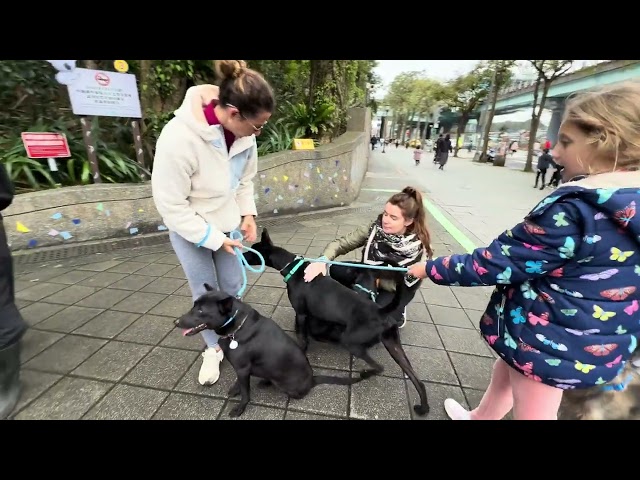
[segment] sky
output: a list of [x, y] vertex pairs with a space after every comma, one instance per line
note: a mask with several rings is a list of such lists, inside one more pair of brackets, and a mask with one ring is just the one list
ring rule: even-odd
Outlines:
[[[373, 96], [377, 99], [382, 99], [385, 95], [388, 87], [395, 77], [401, 73], [412, 71], [425, 71], [427, 77], [433, 78], [440, 81], [447, 81], [472, 70], [474, 66], [478, 64], [481, 60], [378, 60], [378, 65], [374, 71], [380, 76], [383, 83], [382, 87], [377, 89]], [[501, 117], [501, 120], [522, 121], [531, 117], [531, 109], [527, 108]], [[584, 65], [602, 61], [600, 60], [575, 60], [574, 67], [570, 70], [574, 70]], [[519, 69], [517, 74], [522, 75], [527, 73], [525, 69]]]

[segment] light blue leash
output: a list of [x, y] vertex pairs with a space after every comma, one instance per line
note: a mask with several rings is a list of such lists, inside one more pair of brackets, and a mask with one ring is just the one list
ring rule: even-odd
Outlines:
[[322, 262], [328, 264], [340, 265], [345, 266], [360, 268], [366, 268], [384, 270], [397, 271], [405, 273], [409, 271], [409, 268], [403, 267], [384, 266], [372, 265], [357, 263], [352, 263], [336, 261], [331, 261], [323, 257], [315, 258], [310, 258], [304, 257], [301, 259], [305, 261], [316, 262]]
[[[255, 269], [249, 264], [244, 257], [240, 248], [234, 246], [234, 250], [242, 271], [243, 283], [240, 289], [236, 295], [237, 298], [241, 298], [245, 291], [248, 283], [246, 270], [256, 273], [264, 273], [266, 266], [264, 257], [256, 250], [243, 245], [243, 249], [253, 252], [259, 257], [261, 263], [259, 267]], [[300, 265], [303, 261], [316, 262], [322, 262], [328, 264], [339, 265], [358, 268], [366, 268], [382, 270], [398, 271], [407, 273], [409, 269], [405, 267], [379, 266], [336, 261], [330, 261], [324, 257], [314, 258], [302, 257], [298, 260]], [[230, 233], [230, 238], [234, 240], [238, 240], [242, 241], [243, 237], [242, 232], [235, 230]]]
[[[254, 253], [259, 257], [261, 264], [256, 270], [250, 265], [248, 263], [244, 257], [240, 248], [234, 246], [234, 251], [239, 262], [242, 273], [243, 283], [240, 289], [236, 295], [237, 298], [241, 298], [245, 291], [248, 283], [246, 270], [248, 270], [254, 273], [262, 273], [265, 271], [266, 265], [264, 258], [260, 253], [254, 249], [243, 245], [243, 248]], [[242, 232], [235, 230], [230, 233], [230, 238], [234, 240], [238, 240], [242, 241], [243, 237]]]

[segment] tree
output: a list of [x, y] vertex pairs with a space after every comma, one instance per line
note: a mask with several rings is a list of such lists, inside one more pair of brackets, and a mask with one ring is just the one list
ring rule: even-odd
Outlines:
[[528, 60], [537, 72], [537, 75], [534, 92], [534, 98], [531, 121], [529, 142], [528, 146], [527, 159], [524, 169], [525, 172], [532, 172], [533, 154], [534, 146], [540, 121], [540, 117], [545, 105], [547, 97], [551, 84], [559, 77], [565, 74], [572, 66], [574, 60]]
[[414, 108], [412, 95], [416, 88], [416, 81], [422, 73], [413, 71], [415, 72], [404, 72], [395, 77], [390, 86], [387, 94], [385, 98], [384, 103], [390, 106], [401, 121], [401, 127], [398, 133], [398, 137], [400, 141], [404, 142], [407, 121], [410, 121], [415, 113]]
[[371, 69], [375, 67], [375, 63], [371, 61], [349, 60], [310, 60], [308, 91], [308, 99], [306, 106], [308, 112], [332, 110], [333, 114], [326, 121], [334, 126], [326, 131], [326, 134], [319, 137], [321, 143], [327, 142], [346, 131], [347, 117], [347, 109], [353, 106], [364, 105], [366, 83], [373, 83], [376, 79], [375, 75], [370, 75]]
[[484, 101], [489, 93], [491, 83], [492, 73], [485, 65], [479, 64], [470, 72], [458, 77], [446, 85], [444, 92], [444, 101], [449, 108], [458, 112], [460, 116], [458, 121], [457, 136], [455, 143], [454, 156], [457, 157], [459, 149], [459, 138], [465, 130], [471, 114], [477, 107], [480, 103]]
[[486, 68], [492, 72], [491, 89], [491, 106], [486, 119], [482, 145], [477, 162], [486, 163], [487, 157], [486, 158], [491, 127], [495, 113], [495, 107], [500, 89], [510, 81], [512, 74], [511, 69], [515, 64], [516, 60], [491, 60], [486, 64]]
[[[446, 90], [444, 85], [437, 81], [432, 79], [425, 78], [418, 81], [416, 91], [418, 110], [420, 119], [423, 115], [428, 116], [434, 107], [443, 102]], [[423, 146], [426, 138], [429, 119], [428, 117], [422, 130], [421, 141]]]

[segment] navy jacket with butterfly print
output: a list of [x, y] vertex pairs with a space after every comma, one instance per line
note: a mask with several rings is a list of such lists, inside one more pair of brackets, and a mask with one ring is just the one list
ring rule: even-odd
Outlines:
[[526, 376], [559, 388], [584, 388], [612, 381], [636, 349], [640, 332], [640, 217], [635, 213], [640, 199], [640, 171], [601, 174], [565, 184], [539, 203], [520, 224], [503, 233], [486, 248], [478, 248], [473, 253], [437, 258], [426, 262], [427, 276], [439, 285], [496, 285], [480, 324], [482, 335], [492, 348], [511, 366]]

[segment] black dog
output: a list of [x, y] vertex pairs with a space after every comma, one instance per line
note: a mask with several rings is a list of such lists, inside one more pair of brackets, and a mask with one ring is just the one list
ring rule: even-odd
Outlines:
[[[304, 270], [309, 263], [284, 249], [274, 246], [266, 229], [262, 232], [261, 241], [251, 246], [264, 257], [266, 265], [280, 271], [287, 285], [288, 296], [296, 315], [296, 333], [303, 350], [307, 349], [309, 336], [320, 341], [342, 344], [353, 355], [364, 360], [372, 369], [361, 372], [363, 378], [383, 372], [383, 366], [373, 360], [368, 353], [368, 349], [381, 342], [405, 374], [410, 378], [420, 397], [420, 404], [414, 405], [414, 411], [421, 415], [427, 414], [429, 410], [425, 385], [418, 379], [401, 344], [397, 322], [389, 316], [400, 304], [407, 292], [403, 279], [399, 278], [394, 297], [388, 305], [381, 307], [370, 300], [368, 291], [361, 295], [332, 278], [321, 275], [308, 283], [304, 281]], [[371, 279], [370, 286], [375, 286], [375, 281], [370, 273], [360, 272], [359, 276], [354, 273], [355, 269], [342, 271], [355, 276], [361, 285], [363, 279]], [[254, 252], [247, 252], [243, 254], [248, 264], [257, 265], [261, 262]]]
[[241, 403], [230, 411], [229, 416], [236, 417], [243, 413], [250, 399], [250, 375], [262, 378], [267, 385], [271, 383], [291, 397], [297, 399], [303, 398], [315, 386], [321, 384], [349, 385], [360, 382], [363, 378], [347, 378], [328, 376], [314, 376], [312, 368], [307, 358], [295, 341], [290, 337], [271, 319], [263, 316], [250, 306], [238, 299], [205, 284], [206, 294], [197, 299], [190, 311], [174, 322], [177, 327], [185, 329], [184, 335], [189, 336], [206, 329], [214, 330], [220, 336], [219, 345], [237, 374], [237, 380], [228, 393], [231, 398], [241, 393]]

